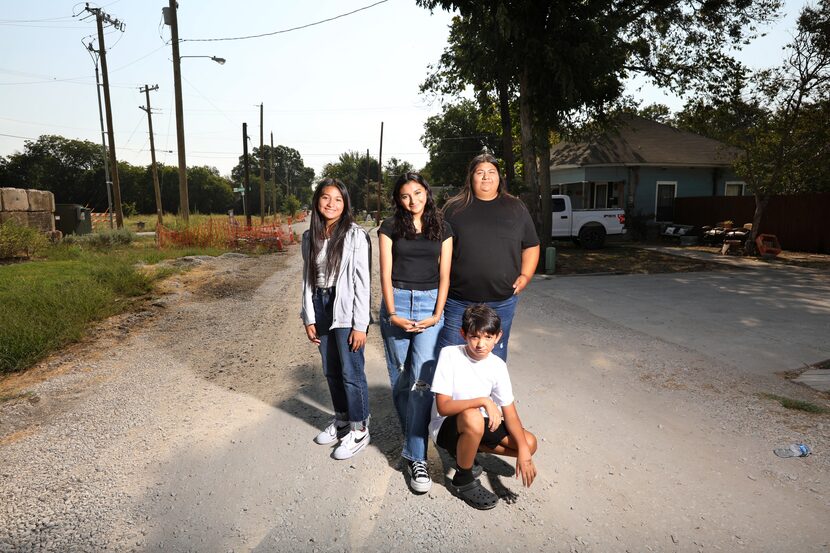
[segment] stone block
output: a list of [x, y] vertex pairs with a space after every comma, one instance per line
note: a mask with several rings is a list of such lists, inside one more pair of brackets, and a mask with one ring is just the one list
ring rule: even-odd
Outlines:
[[21, 226], [28, 226], [28, 213], [19, 211], [2, 211], [0, 214], [0, 224], [4, 223], [7, 221], [11, 220]]
[[28, 217], [28, 226], [43, 232], [51, 232], [55, 230], [55, 226], [54, 215], [48, 211], [31, 211], [27, 213]]
[[53, 196], [51, 192], [33, 189], [26, 190], [29, 205], [27, 210], [31, 212], [43, 211], [54, 212], [53, 201]]
[[2, 207], [3, 211], [10, 212], [28, 211], [28, 197], [25, 189], [11, 188], [0, 188], [0, 194], [2, 197]]

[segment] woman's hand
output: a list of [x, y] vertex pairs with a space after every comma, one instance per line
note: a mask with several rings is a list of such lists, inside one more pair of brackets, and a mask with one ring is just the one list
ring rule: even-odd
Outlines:
[[514, 290], [514, 295], [520, 294], [528, 284], [530, 282], [530, 278], [524, 274], [520, 274], [514, 282], [512, 286]]
[[308, 339], [316, 345], [320, 345], [320, 340], [317, 333], [315, 324], [305, 325], [305, 328]]
[[365, 345], [366, 339], [366, 332], [359, 331], [354, 329], [352, 329], [349, 335], [348, 342], [350, 344], [352, 352], [356, 352]]
[[421, 331], [422, 331], [437, 324], [440, 320], [440, 316], [434, 315], [422, 320], [415, 323], [415, 326]]
[[423, 329], [419, 329], [416, 325], [419, 324], [415, 321], [394, 315], [389, 317], [389, 322], [394, 326], [398, 327], [407, 332], [419, 332]]
[[520, 451], [517, 457], [516, 466], [516, 479], [521, 475], [522, 482], [525, 487], [530, 487], [534, 480], [537, 474], [537, 470], [530, 455], [525, 452], [524, 454]]

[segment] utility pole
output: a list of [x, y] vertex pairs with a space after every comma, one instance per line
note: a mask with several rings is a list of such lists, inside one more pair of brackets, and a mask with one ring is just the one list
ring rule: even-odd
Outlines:
[[247, 123], [243, 123], [243, 147], [244, 169], [244, 174], [243, 207], [247, 228], [252, 226], [251, 214], [249, 213], [248, 204], [245, 197], [250, 195], [250, 174], [248, 150], [247, 142], [248, 138], [247, 131]]
[[114, 209], [116, 217], [116, 224], [118, 228], [123, 228], [123, 215], [121, 202], [120, 183], [117, 165], [112, 117], [112, 111], [106, 55], [106, 49], [103, 30], [104, 21], [123, 32], [124, 23], [111, 17], [99, 8], [90, 8], [88, 4], [85, 9], [95, 15], [96, 19], [103, 84], [109, 149], [109, 159], [113, 186], [114, 204]]
[[169, 6], [165, 14], [165, 22], [171, 26], [171, 35], [174, 77], [174, 89], [177, 132], [177, 150], [178, 154], [180, 214], [186, 225], [189, 221], [189, 207], [185, 142], [183, 115], [183, 108], [180, 61], [178, 26], [177, 21], [177, 0], [169, 0]]
[[145, 93], [146, 99], [147, 107], [139, 106], [142, 110], [146, 111], [148, 117], [149, 137], [150, 141], [151, 159], [152, 163], [151, 168], [154, 190], [157, 215], [157, 221], [158, 225], [163, 225], [163, 214], [156, 160], [154, 142], [154, 136], [152, 122], [152, 113], [149, 92], [158, 90], [158, 84], [151, 87], [145, 84], [144, 88], [139, 90]]
[[272, 212], [276, 218], [277, 206], [277, 187], [274, 163], [275, 154], [273, 138], [273, 132], [271, 132], [270, 135], [271, 150], [269, 158], [270, 164], [271, 177], [272, 193]]
[[383, 134], [383, 127], [384, 125], [382, 121], [381, 125], [380, 142], [378, 166], [378, 181], [377, 204], [376, 226], [380, 226], [381, 222], [381, 201], [382, 179], [382, 156]]
[[263, 116], [264, 104], [260, 103], [260, 161], [259, 159], [260, 170], [260, 224], [264, 226], [265, 212], [265, 179], [264, 170], [265, 160], [263, 134], [264, 132], [263, 127]]
[[366, 180], [365, 207], [368, 215], [369, 210], [370, 190], [369, 186], [370, 180], [369, 172], [370, 170], [370, 165], [369, 150], [367, 147], [366, 158]]
[[96, 78], [96, 88], [98, 103], [104, 165], [105, 177], [105, 185], [107, 194], [110, 229], [115, 229], [112, 199], [112, 183], [110, 178], [109, 165], [109, 157], [106, 144], [106, 133], [104, 123], [103, 109], [101, 95], [101, 87], [99, 75], [98, 64], [97, 51], [93, 49], [91, 42], [86, 45], [91, 57], [93, 58]]

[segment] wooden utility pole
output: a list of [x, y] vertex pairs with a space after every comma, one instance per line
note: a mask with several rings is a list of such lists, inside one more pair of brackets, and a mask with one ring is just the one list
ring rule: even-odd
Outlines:
[[177, 18], [177, 0], [169, 0], [169, 24], [171, 28], [171, 35], [174, 77], [174, 90], [177, 132], [177, 144], [179, 179], [179, 212], [186, 225], [189, 220], [189, 206], [185, 141], [183, 118], [183, 107], [180, 62], [179, 41]]
[[146, 111], [148, 117], [149, 137], [150, 141], [151, 161], [152, 163], [151, 168], [155, 197], [157, 216], [157, 221], [158, 225], [163, 225], [163, 213], [161, 199], [154, 144], [154, 136], [152, 122], [152, 115], [149, 91], [158, 90], [158, 84], [151, 87], [145, 84], [144, 88], [139, 90], [145, 93], [146, 99], [147, 107], [139, 106], [142, 110]]
[[270, 144], [271, 148], [269, 157], [270, 167], [271, 182], [272, 198], [272, 213], [275, 217], [277, 208], [276, 203], [277, 196], [276, 191], [276, 183], [274, 169], [274, 154], [273, 135], [273, 131], [270, 134]]
[[95, 15], [96, 19], [104, 94], [109, 150], [110, 169], [113, 185], [114, 207], [116, 218], [116, 224], [118, 228], [123, 228], [123, 214], [121, 202], [120, 183], [117, 164], [112, 117], [112, 111], [104, 35], [103, 26], [105, 21], [117, 29], [123, 31], [124, 23], [116, 19], [113, 19], [99, 8], [91, 8], [87, 5], [86, 10]]
[[376, 226], [380, 226], [381, 222], [381, 202], [382, 180], [382, 156], [383, 134], [383, 130], [384, 122], [381, 123], [380, 142], [378, 165], [378, 181], [377, 204]]
[[260, 161], [259, 159], [260, 170], [260, 224], [263, 225], [265, 216], [265, 180], [264, 167], [265, 163], [264, 146], [263, 133], [264, 135], [263, 124], [263, 118], [264, 104], [260, 103]]
[[243, 208], [247, 227], [252, 227], [252, 222], [251, 215], [249, 211], [248, 204], [246, 197], [248, 197], [250, 193], [250, 172], [248, 150], [247, 142], [248, 138], [247, 131], [247, 123], [243, 123], [243, 148], [244, 170]]
[[365, 197], [366, 195], [365, 204], [365, 208], [368, 214], [369, 210], [370, 192], [370, 175], [369, 177], [370, 165], [369, 150], [367, 147], [366, 158], [366, 188]]

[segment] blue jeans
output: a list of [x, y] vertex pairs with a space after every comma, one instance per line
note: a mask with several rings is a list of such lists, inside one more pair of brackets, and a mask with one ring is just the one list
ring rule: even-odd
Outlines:
[[351, 352], [348, 341], [352, 328], [339, 328], [329, 329], [332, 323], [335, 292], [334, 288], [328, 289], [316, 289], [312, 297], [315, 316], [317, 333], [320, 340], [319, 350], [322, 358], [323, 371], [327, 380], [335, 415], [338, 420], [351, 422], [353, 427], [360, 427], [369, 422], [368, 387], [364, 367], [364, 348]]
[[[381, 322], [381, 333], [384, 343], [393, 401], [404, 433], [403, 457], [413, 461], [425, 461], [429, 434], [428, 428], [433, 400], [433, 394], [430, 389], [437, 359], [437, 339], [443, 324], [443, 318], [435, 325], [419, 333], [409, 333], [389, 322], [388, 309], [382, 301], [380, 314]], [[419, 291], [394, 288], [393, 292], [396, 314], [401, 317], [417, 321], [433, 316], [438, 290]]]
[[518, 295], [514, 295], [505, 300], [493, 302], [474, 302], [449, 298], [447, 300], [444, 312], [445, 320], [439, 339], [439, 349], [449, 345], [465, 344], [460, 332], [462, 325], [462, 316], [465, 309], [470, 305], [482, 303], [494, 309], [501, 319], [502, 338], [493, 350], [493, 354], [507, 362], [508, 345], [512, 323], [518, 301]]

